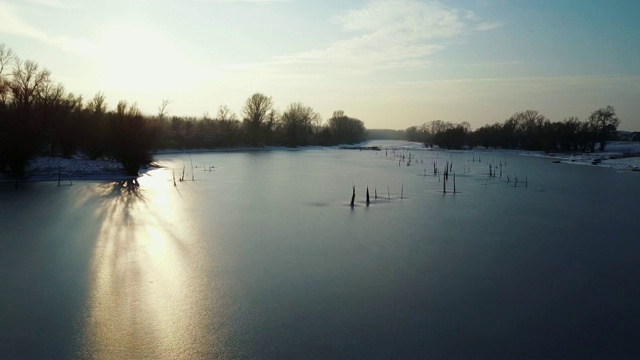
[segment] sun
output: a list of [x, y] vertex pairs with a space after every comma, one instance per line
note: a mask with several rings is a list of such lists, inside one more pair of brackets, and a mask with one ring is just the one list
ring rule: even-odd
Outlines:
[[177, 81], [175, 74], [177, 69], [181, 68], [179, 55], [170, 41], [159, 32], [139, 26], [126, 25], [112, 28], [105, 34], [101, 48], [102, 67], [105, 80], [109, 87], [121, 88], [133, 91], [156, 90], [160, 88], [169, 88], [175, 86]]

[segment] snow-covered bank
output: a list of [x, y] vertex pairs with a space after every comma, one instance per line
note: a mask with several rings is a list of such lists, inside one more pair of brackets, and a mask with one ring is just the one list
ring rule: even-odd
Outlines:
[[[25, 181], [56, 181], [60, 179], [64, 181], [73, 180], [122, 180], [134, 178], [126, 174], [121, 163], [115, 161], [101, 160], [91, 160], [77, 156], [68, 159], [60, 157], [50, 156], [40, 156], [30, 160], [25, 170]], [[0, 182], [11, 182], [15, 179], [4, 178], [0, 174]]]
[[[26, 181], [37, 181], [78, 180], [120, 180], [131, 179], [131, 176], [126, 174], [121, 164], [117, 161], [99, 160], [90, 160], [78, 155], [68, 159], [52, 156], [40, 156], [31, 160], [26, 169]], [[622, 171], [640, 171], [640, 142], [612, 142], [607, 145], [606, 151], [590, 153], [552, 153], [548, 154], [538, 151], [506, 150], [484, 149], [478, 148], [470, 151], [477, 152], [501, 152], [516, 155], [544, 157], [563, 163], [608, 167]], [[245, 147], [214, 149], [199, 149], [179, 150], [167, 149], [156, 151], [155, 155], [202, 153], [223, 153], [253, 151], [289, 151], [337, 149], [341, 146], [323, 147], [318, 146], [294, 148], [266, 146], [261, 148]], [[362, 146], [379, 146], [382, 150], [391, 148], [409, 150], [436, 151], [440, 149], [427, 149], [422, 143], [398, 141], [383, 141], [377, 140], [358, 144]], [[12, 182], [14, 179], [6, 178], [0, 172], [0, 182]], [[141, 174], [154, 167], [152, 166], [140, 170]]]
[[[121, 163], [116, 161], [104, 160], [91, 160], [78, 154], [69, 159], [56, 156], [39, 156], [30, 160], [25, 170], [25, 177], [24, 181], [56, 181], [60, 179], [64, 181], [73, 180], [123, 180], [135, 178], [126, 173]], [[313, 146], [294, 148], [284, 147], [267, 146], [259, 148], [251, 147], [242, 147], [211, 149], [163, 149], [154, 152], [154, 155], [180, 154], [199, 153], [223, 153], [257, 151], [290, 151], [316, 149], [324, 149], [328, 147]], [[0, 172], [0, 182], [12, 182], [16, 179], [4, 177]], [[139, 169], [141, 175], [156, 165], [151, 165], [148, 167]]]
[[344, 145], [337, 145], [335, 146], [304, 146], [296, 147], [274, 146], [267, 146], [257, 147], [245, 146], [222, 148], [204, 148], [182, 149], [162, 149], [154, 151], [153, 154], [161, 155], [172, 154], [206, 153], [222, 153], [245, 152], [275, 151], [292, 151], [311, 150], [334, 149]]
[[[607, 144], [605, 151], [601, 152], [597, 151], [592, 153], [546, 153], [542, 151], [529, 151], [505, 149], [493, 149], [475, 148], [472, 150], [450, 150], [453, 151], [469, 151], [479, 153], [494, 153], [496, 152], [514, 155], [545, 157], [561, 163], [609, 167], [617, 170], [626, 171], [640, 171], [640, 142], [624, 141], [615, 141]], [[366, 143], [366, 146], [379, 146], [385, 149], [393, 149], [409, 151], [421, 150], [424, 151], [442, 151], [436, 146], [433, 148], [426, 148], [423, 143], [416, 142], [394, 141], [374, 140]]]
[[617, 141], [608, 143], [604, 152], [582, 153], [551, 153], [547, 154], [543, 152], [524, 152], [523, 155], [548, 157], [564, 163], [572, 164], [608, 167], [618, 170], [635, 171], [640, 171], [640, 142], [635, 142]]

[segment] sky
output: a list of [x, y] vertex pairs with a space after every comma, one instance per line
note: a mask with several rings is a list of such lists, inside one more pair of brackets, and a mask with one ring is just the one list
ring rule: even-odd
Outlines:
[[622, 122], [618, 129], [640, 131], [640, 1], [630, 0], [177, 0], [0, 0], [0, 42], [11, 48], [22, 59], [31, 59], [52, 72], [52, 77], [69, 91], [88, 99], [103, 91], [111, 108], [120, 100], [135, 102], [144, 113], [155, 114], [164, 99], [170, 100], [169, 115], [192, 116], [215, 115], [219, 106], [225, 105], [240, 116], [244, 101], [257, 91], [271, 97], [281, 113], [292, 102], [301, 102], [317, 111], [326, 121], [336, 109], [363, 121], [367, 128], [403, 129], [433, 120], [470, 123], [472, 128], [503, 121], [515, 113], [533, 108], [555, 122], [575, 115], [584, 121], [595, 110], [612, 104]]

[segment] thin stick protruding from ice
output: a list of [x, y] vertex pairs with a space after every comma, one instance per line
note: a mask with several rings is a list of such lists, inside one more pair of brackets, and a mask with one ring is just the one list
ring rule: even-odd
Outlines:
[[353, 185], [353, 189], [352, 196], [350, 204], [351, 207], [354, 207], [355, 195], [355, 185]]

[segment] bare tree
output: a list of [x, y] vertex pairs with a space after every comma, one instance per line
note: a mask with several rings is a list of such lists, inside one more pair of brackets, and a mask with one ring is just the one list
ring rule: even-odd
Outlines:
[[332, 118], [342, 118], [346, 116], [344, 111], [342, 110], [335, 110], [332, 115]]
[[521, 130], [524, 134], [534, 134], [543, 127], [544, 123], [548, 121], [546, 117], [535, 110], [527, 110], [516, 115], [519, 117], [519, 123]]
[[428, 123], [427, 129], [428, 128], [430, 133], [434, 135], [443, 132], [452, 128], [453, 128], [453, 125], [449, 122], [448, 122], [441, 120], [433, 120]]
[[0, 44], [0, 103], [7, 103], [7, 96], [9, 92], [9, 83], [10, 83], [8, 78], [7, 69], [14, 64], [17, 59], [16, 55], [11, 49], [6, 47], [5, 44]]
[[317, 112], [315, 112], [315, 116], [312, 118], [311, 125], [311, 129], [313, 134], [317, 136], [321, 131], [322, 127], [323, 119], [321, 115]]
[[0, 75], [3, 75], [5, 70], [14, 63], [17, 59], [17, 57], [13, 51], [4, 44], [0, 44]]
[[289, 105], [287, 109], [282, 116], [282, 124], [290, 147], [291, 146], [306, 145], [309, 141], [309, 137], [313, 134], [314, 126], [320, 116], [310, 107], [306, 106], [299, 102], [296, 102]]
[[94, 96], [87, 104], [85, 109], [88, 113], [87, 120], [82, 123], [83, 136], [82, 137], [82, 147], [91, 159], [96, 159], [104, 155], [108, 139], [107, 122], [107, 109], [106, 98], [103, 92], [97, 92]]
[[7, 59], [11, 58], [12, 68], [9, 79], [2, 75], [2, 93], [3, 112], [0, 123], [0, 168], [8, 166], [17, 177], [23, 177], [26, 163], [42, 147], [43, 136], [45, 132], [47, 123], [42, 111], [36, 114], [37, 106], [41, 101], [43, 95], [50, 84], [50, 73], [46, 70], [41, 70], [35, 62], [29, 61], [21, 61], [8, 55], [9, 51], [5, 47], [3, 58], [4, 63], [2, 72], [6, 72]]
[[36, 116], [41, 127], [43, 146], [51, 152], [59, 152], [65, 157], [69, 157], [76, 151], [82, 140], [79, 134], [81, 126], [85, 123], [82, 119], [83, 101], [82, 96], [76, 96], [66, 91], [63, 85], [59, 83], [49, 82], [44, 88], [41, 94], [36, 100]]
[[220, 105], [217, 112], [215, 120], [222, 121], [236, 121], [237, 117], [235, 113], [230, 110], [227, 105]]
[[345, 115], [343, 110], [333, 111], [333, 116], [328, 121], [328, 128], [331, 133], [333, 143], [355, 143], [363, 140], [366, 129], [363, 122], [359, 119], [351, 118]]
[[243, 121], [251, 127], [258, 127], [262, 124], [267, 120], [267, 116], [269, 112], [273, 107], [273, 103], [272, 98], [260, 93], [256, 93], [249, 97], [246, 101], [242, 111], [244, 117]]
[[168, 115], [168, 106], [174, 101], [167, 99], [163, 99], [158, 109], [158, 118], [162, 120], [163, 119]]
[[36, 99], [40, 105], [47, 107], [55, 107], [60, 104], [64, 101], [67, 94], [64, 87], [61, 83], [47, 82], [42, 88], [42, 90], [38, 99]]
[[123, 117], [126, 115], [128, 106], [127, 102], [124, 100], [120, 100], [116, 106], [116, 108], [115, 113], [120, 116]]
[[505, 123], [505, 127], [510, 130], [514, 137], [515, 145], [527, 149], [540, 149], [541, 146], [540, 141], [544, 126], [549, 123], [549, 120], [542, 114], [535, 110], [525, 110], [527, 111], [515, 113]]
[[272, 98], [260, 93], [256, 93], [247, 99], [242, 109], [243, 121], [248, 132], [250, 138], [254, 146], [258, 145], [260, 137], [263, 132], [269, 132], [269, 127], [264, 125], [269, 125], [270, 120], [274, 122], [274, 117], [269, 115], [274, 115], [273, 111], [273, 103]]
[[120, 100], [116, 106], [115, 112], [118, 116], [122, 118], [127, 117], [142, 117], [143, 115], [139, 109], [137, 103], [128, 104], [126, 100]]
[[9, 88], [13, 99], [14, 105], [18, 108], [26, 109], [31, 108], [39, 96], [41, 96], [47, 85], [50, 81], [50, 72], [45, 69], [41, 70], [35, 62], [28, 60], [23, 62], [18, 60], [15, 64], [12, 75], [12, 80], [9, 85]]
[[556, 128], [558, 136], [558, 143], [561, 151], [579, 150], [581, 141], [580, 136], [581, 123], [578, 117], [571, 116], [573, 117], [565, 118], [563, 122], [557, 123]]
[[142, 112], [139, 108], [137, 104], [137, 103], [134, 102], [134, 103], [130, 105], [127, 111], [127, 115], [130, 117], [143, 117], [143, 113]]
[[137, 175], [140, 166], [149, 163], [152, 159], [151, 151], [155, 137], [155, 130], [139, 109], [136, 103], [129, 105], [126, 101], [122, 100], [117, 104], [115, 112], [109, 114], [110, 118], [110, 148], [108, 150], [114, 158], [121, 162], [126, 172], [130, 175]]
[[105, 113], [107, 109], [105, 93], [99, 92], [94, 95], [94, 96], [90, 102], [88, 103], [86, 108], [90, 111], [97, 114], [103, 114]]
[[599, 147], [600, 151], [604, 151], [606, 144], [607, 138], [616, 131], [620, 121], [616, 114], [613, 106], [608, 105], [604, 108], [600, 108], [592, 113], [588, 121], [592, 129], [595, 133], [596, 142], [599, 142]]

